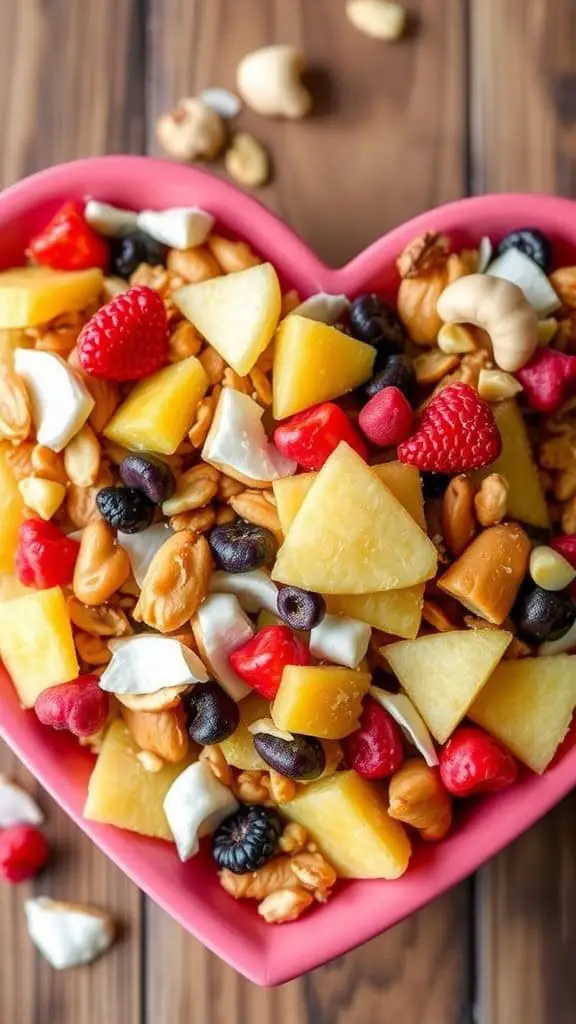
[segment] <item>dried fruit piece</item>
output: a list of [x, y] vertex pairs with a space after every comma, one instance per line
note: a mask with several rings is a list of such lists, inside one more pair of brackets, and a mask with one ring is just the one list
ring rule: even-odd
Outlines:
[[83, 216], [84, 204], [76, 200], [70, 200], [63, 205], [39, 234], [33, 237], [29, 243], [28, 250], [36, 263], [56, 270], [73, 271], [95, 268], [106, 270], [109, 260], [109, 248], [107, 242], [90, 227]]
[[66, 729], [78, 737], [89, 737], [98, 732], [106, 722], [109, 711], [109, 696], [100, 689], [98, 676], [90, 675], [83, 675], [72, 681], [47, 688], [39, 696], [34, 707], [35, 714], [41, 723], [56, 729]]
[[464, 797], [486, 792], [496, 792], [508, 787], [515, 782], [518, 774], [518, 766], [511, 754], [495, 740], [480, 728], [468, 726], [463, 726], [456, 730], [440, 753], [440, 776], [446, 789], [455, 796]]
[[461, 382], [456, 382], [442, 389], [425, 409], [417, 433], [397, 447], [400, 461], [416, 465], [421, 469], [443, 472], [459, 472], [480, 468], [493, 462], [500, 454], [502, 443], [490, 406], [482, 400], [473, 388]]
[[81, 366], [88, 374], [110, 380], [136, 380], [148, 376], [160, 368], [167, 359], [168, 349], [167, 317], [163, 300], [156, 292], [146, 286], [135, 286], [118, 295], [107, 304], [99, 309], [82, 330], [78, 343], [78, 350]]
[[16, 572], [20, 582], [26, 586], [38, 589], [46, 589], [57, 586], [66, 586], [71, 584], [74, 573], [74, 569], [80, 549], [78, 541], [65, 536], [59, 528], [53, 524], [36, 519], [29, 519], [20, 526], [18, 547], [16, 553]]
[[46, 864], [50, 853], [47, 841], [43, 834], [33, 825], [19, 824], [3, 829], [0, 833], [0, 876], [3, 880], [12, 884], [17, 884], [28, 881], [36, 876]]

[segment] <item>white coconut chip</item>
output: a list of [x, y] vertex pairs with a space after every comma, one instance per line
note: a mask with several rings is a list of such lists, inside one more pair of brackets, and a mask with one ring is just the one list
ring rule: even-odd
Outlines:
[[38, 826], [45, 820], [44, 815], [37, 803], [24, 789], [12, 782], [4, 775], [0, 773], [0, 829], [9, 828], [15, 825], [24, 824]]
[[57, 971], [91, 963], [108, 949], [114, 940], [115, 929], [111, 916], [106, 912], [94, 907], [54, 900], [48, 897], [42, 896], [25, 900], [24, 907], [29, 937], [44, 957]]
[[416, 748], [430, 767], [438, 766], [439, 762], [435, 747], [432, 738], [424, 721], [408, 697], [401, 693], [393, 693], [372, 685], [369, 690], [369, 695], [384, 708], [398, 724], [408, 739]]

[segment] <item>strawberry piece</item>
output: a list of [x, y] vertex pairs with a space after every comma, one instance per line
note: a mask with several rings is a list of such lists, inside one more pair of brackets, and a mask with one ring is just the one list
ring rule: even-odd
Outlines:
[[516, 372], [516, 376], [524, 389], [524, 394], [531, 408], [538, 412], [551, 414], [559, 410], [569, 396], [576, 388], [576, 357], [553, 349], [544, 348], [538, 350], [526, 365]]
[[108, 243], [94, 231], [83, 217], [84, 203], [73, 199], [62, 206], [39, 234], [32, 238], [29, 244], [28, 253], [37, 264], [58, 270], [71, 271], [93, 268], [99, 268], [105, 271], [109, 265], [110, 251]]
[[297, 462], [301, 468], [313, 471], [320, 470], [328, 458], [341, 442], [345, 442], [363, 458], [367, 459], [367, 450], [365, 444], [342, 409], [332, 402], [326, 402], [310, 408], [293, 416], [278, 426], [274, 432], [273, 439], [275, 446], [282, 455]]
[[16, 884], [27, 881], [36, 876], [46, 863], [50, 852], [46, 838], [36, 827], [29, 825], [16, 825], [0, 831], [0, 876], [9, 883]]
[[575, 569], [576, 567], [576, 534], [569, 534], [556, 537], [550, 543], [551, 547], [565, 558]]
[[78, 737], [88, 737], [95, 734], [105, 724], [109, 711], [109, 698], [107, 693], [100, 689], [98, 676], [84, 674], [69, 682], [49, 687], [38, 696], [34, 709], [35, 713], [41, 723], [58, 730], [66, 729]]
[[502, 441], [491, 408], [470, 385], [461, 382], [457, 382], [443, 388], [431, 401], [424, 411], [417, 432], [398, 446], [398, 457], [402, 462], [415, 465], [422, 470], [449, 473], [455, 473], [477, 469], [492, 463], [501, 453]]
[[285, 626], [276, 625], [263, 628], [244, 644], [229, 655], [229, 662], [235, 673], [263, 697], [273, 701], [279, 688], [284, 668], [288, 665], [307, 665], [311, 662], [308, 647], [301, 641]]
[[346, 765], [366, 779], [381, 779], [394, 774], [402, 765], [404, 758], [402, 735], [398, 725], [387, 711], [372, 697], [368, 696], [364, 699], [359, 728], [341, 741]]
[[57, 586], [66, 586], [72, 583], [75, 565], [80, 548], [79, 542], [66, 536], [55, 524], [37, 519], [28, 519], [20, 526], [18, 543], [15, 559], [16, 575], [23, 585], [39, 589], [45, 589]]
[[116, 381], [135, 380], [148, 376], [160, 368], [166, 362], [168, 343], [168, 328], [166, 311], [163, 300], [155, 291], [145, 286], [135, 286], [117, 295], [107, 304], [99, 309], [84, 327], [78, 340], [78, 353], [82, 369], [93, 376]]
[[358, 421], [361, 429], [367, 438], [375, 445], [383, 447], [394, 446], [405, 440], [409, 436], [413, 426], [413, 411], [406, 397], [397, 387], [391, 386], [383, 389], [373, 396], [361, 410]]
[[506, 788], [516, 781], [518, 770], [518, 765], [511, 753], [482, 729], [472, 726], [463, 726], [456, 730], [440, 753], [440, 773], [442, 781], [447, 790], [455, 796], [464, 797], [486, 792], [496, 792]]

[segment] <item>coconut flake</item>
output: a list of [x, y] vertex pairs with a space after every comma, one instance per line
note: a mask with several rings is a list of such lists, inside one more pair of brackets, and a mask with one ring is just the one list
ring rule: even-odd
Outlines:
[[310, 631], [310, 653], [319, 660], [326, 660], [355, 670], [367, 653], [372, 631], [371, 627], [365, 623], [350, 617], [326, 614], [320, 623]]
[[493, 252], [493, 246], [491, 240], [488, 236], [483, 236], [480, 241], [478, 249], [478, 263], [477, 272], [482, 273], [486, 272], [492, 258]]
[[494, 276], [508, 281], [520, 287], [528, 301], [538, 313], [540, 317], [546, 317], [561, 306], [561, 302], [544, 271], [532, 260], [518, 249], [512, 248], [507, 250], [493, 261], [486, 271], [489, 276]]
[[11, 781], [4, 775], [0, 773], [0, 828], [9, 828], [15, 825], [26, 824], [38, 826], [45, 820], [44, 815], [37, 803], [26, 791]]
[[264, 409], [249, 396], [230, 388], [224, 388], [220, 396], [214, 417], [202, 451], [202, 459], [232, 475], [239, 474], [245, 479], [266, 482], [293, 475], [297, 468], [297, 463], [284, 457], [269, 440], [262, 424]]
[[194, 652], [175, 639], [155, 634], [145, 633], [128, 638], [114, 646], [113, 657], [100, 679], [100, 688], [104, 691], [117, 694], [146, 695], [155, 693], [166, 688], [207, 681], [208, 677], [203, 664]]
[[60, 970], [90, 963], [107, 950], [114, 940], [114, 924], [109, 914], [95, 907], [72, 903], [57, 901], [44, 896], [25, 900], [24, 907], [29, 936], [42, 955], [55, 969]]
[[395, 694], [375, 686], [371, 686], [368, 693], [386, 710], [402, 729], [408, 739], [416, 748], [430, 767], [438, 766], [439, 762], [432, 738], [424, 721], [409, 698], [405, 694], [399, 693]]
[[349, 309], [350, 302], [345, 294], [331, 294], [323, 292], [319, 292], [307, 298], [291, 312], [300, 315], [308, 319], [331, 325], [338, 321], [342, 315]]
[[84, 218], [88, 224], [96, 230], [99, 234], [110, 237], [119, 237], [137, 228], [137, 214], [133, 211], [121, 208], [93, 199], [88, 199], [84, 211]]
[[219, 570], [212, 573], [209, 587], [210, 593], [231, 594], [237, 598], [242, 608], [247, 612], [253, 614], [258, 613], [262, 608], [273, 614], [277, 614], [277, 606], [278, 588], [267, 573], [261, 570], [257, 570], [241, 573], [233, 573]]
[[201, 92], [199, 97], [201, 101], [225, 119], [231, 119], [237, 117], [241, 111], [242, 107], [242, 102], [239, 96], [227, 89], [220, 87], [208, 87]]
[[250, 692], [250, 689], [233, 670], [229, 663], [229, 655], [253, 637], [255, 631], [252, 623], [243, 610], [237, 598], [230, 594], [212, 594], [201, 605], [193, 622], [193, 630], [200, 652], [204, 656], [214, 676], [234, 700], [239, 701]]
[[144, 210], [138, 216], [138, 228], [148, 233], [151, 237], [168, 246], [178, 249], [185, 249], [203, 244], [213, 227], [215, 219], [211, 214], [197, 207], [186, 208], [182, 207], [160, 211]]
[[133, 575], [138, 586], [142, 587], [143, 581], [151, 562], [158, 551], [167, 540], [173, 535], [174, 531], [164, 523], [159, 523], [139, 532], [129, 534], [119, 531], [117, 535], [118, 543], [128, 554]]
[[543, 642], [537, 649], [537, 656], [552, 656], [576, 650], [576, 620], [569, 630], [563, 636], [556, 640]]
[[239, 805], [232, 792], [217, 779], [209, 768], [201, 761], [197, 761], [184, 770], [175, 780], [168, 791], [163, 804], [165, 815], [176, 844], [177, 851], [181, 861], [186, 861], [198, 853], [200, 838], [210, 834], [229, 816], [237, 810]]

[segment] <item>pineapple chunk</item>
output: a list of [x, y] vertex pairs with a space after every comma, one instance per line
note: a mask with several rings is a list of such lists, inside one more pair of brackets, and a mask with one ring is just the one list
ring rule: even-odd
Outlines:
[[249, 695], [238, 704], [240, 715], [240, 722], [235, 732], [227, 739], [220, 743], [221, 750], [228, 764], [242, 770], [270, 770], [257, 752], [254, 746], [254, 739], [247, 726], [262, 718], [270, 718], [270, 703], [257, 695]]
[[354, 594], [406, 588], [434, 576], [437, 564], [437, 552], [432, 542], [391, 492], [348, 445], [341, 443], [322, 468], [300, 509], [279, 552], [272, 574], [273, 580], [326, 594]]
[[502, 452], [496, 462], [474, 474], [473, 480], [477, 485], [489, 474], [495, 472], [501, 474], [507, 480], [509, 487], [507, 498], [507, 517], [538, 527], [549, 528], [549, 513], [538, 470], [533, 458], [532, 451], [522, 414], [514, 399], [493, 404], [492, 408], [502, 439]]
[[195, 758], [189, 757], [176, 764], [166, 762], [157, 773], [146, 771], [137, 758], [139, 748], [125, 723], [117, 718], [110, 725], [88, 785], [88, 795], [83, 814], [87, 819], [112, 825], [144, 835], [163, 839], [172, 842], [173, 838], [163, 808], [164, 799], [173, 782], [191, 762]]
[[63, 313], [88, 307], [98, 296], [103, 287], [103, 275], [100, 269], [92, 269], [77, 271], [57, 271], [41, 267], [11, 268], [0, 273], [0, 329], [26, 328], [49, 321]]
[[18, 488], [27, 508], [36, 513], [45, 521], [50, 520], [62, 503], [66, 495], [66, 488], [62, 483], [35, 477], [27, 477], [18, 483]]
[[428, 635], [414, 640], [403, 641], [381, 648], [382, 653], [437, 741], [443, 744], [461, 720], [502, 657], [512, 638], [510, 633], [499, 629], [455, 631]]
[[12, 600], [16, 598], [26, 596], [31, 594], [34, 590], [23, 585], [15, 575], [7, 573], [0, 573], [0, 603]]
[[39, 695], [50, 686], [69, 681], [77, 677], [79, 670], [66, 602], [62, 590], [57, 588], [32, 592], [28, 595], [5, 602], [2, 606], [0, 617], [0, 656], [12, 680], [22, 705], [26, 708], [33, 707]]
[[12, 573], [14, 568], [19, 529], [24, 517], [24, 504], [12, 469], [8, 461], [6, 450], [0, 448], [0, 573]]
[[402, 824], [389, 817], [385, 796], [385, 790], [362, 778], [353, 771], [342, 771], [308, 785], [291, 801], [282, 805], [282, 812], [288, 819], [303, 825], [341, 877], [361, 879], [375, 878], [396, 879], [406, 871], [411, 853], [410, 841]]
[[198, 405], [206, 392], [209, 382], [203, 367], [199, 360], [192, 356], [179, 362], [167, 366], [139, 383], [109, 421], [104, 432], [108, 439], [128, 449], [145, 450], [162, 454], [173, 454], [194, 422]]
[[356, 340], [329, 325], [292, 314], [283, 321], [278, 331], [275, 342], [273, 372], [273, 418], [279, 420], [324, 401], [338, 397], [352, 390], [367, 380], [371, 376], [376, 352], [372, 346]]
[[276, 509], [282, 532], [286, 536], [303, 502], [317, 478], [318, 474], [314, 472], [308, 472], [272, 481], [272, 487], [276, 504]]
[[272, 707], [272, 717], [278, 728], [290, 732], [299, 733], [324, 739], [341, 739], [357, 729], [362, 707], [362, 699], [368, 691], [371, 681], [370, 673], [341, 667], [327, 666], [312, 667], [288, 665], [283, 671], [281, 683]]
[[551, 657], [525, 658], [503, 662], [498, 666], [468, 712], [469, 717], [499, 740], [536, 773], [544, 772], [568, 731], [576, 703], [576, 656], [560, 655]]
[[270, 263], [263, 263], [239, 272], [187, 285], [173, 293], [172, 297], [176, 305], [232, 368], [242, 377], [249, 373], [260, 355], [268, 345], [277, 326], [281, 310], [281, 290], [276, 272]]

